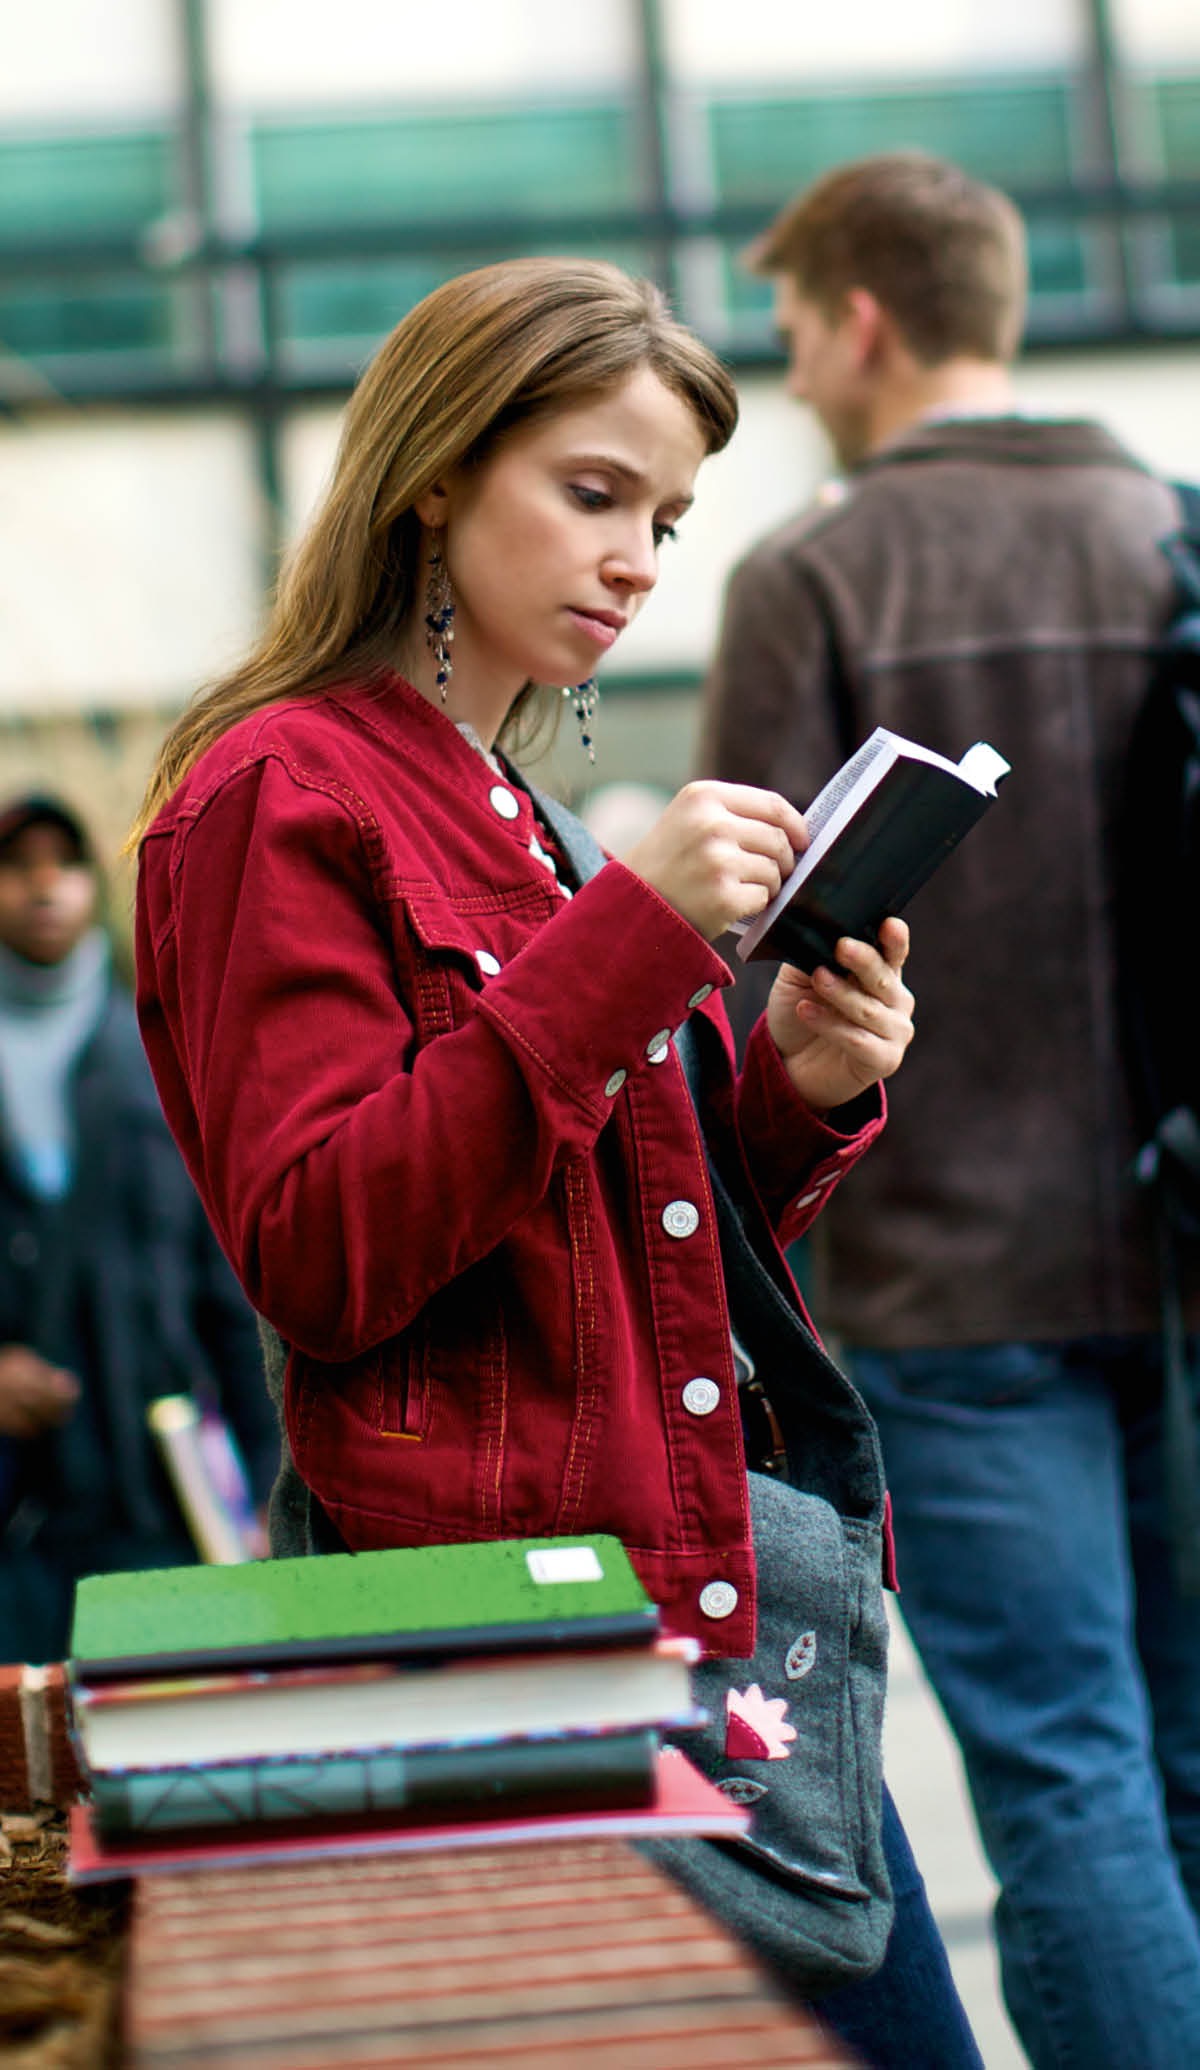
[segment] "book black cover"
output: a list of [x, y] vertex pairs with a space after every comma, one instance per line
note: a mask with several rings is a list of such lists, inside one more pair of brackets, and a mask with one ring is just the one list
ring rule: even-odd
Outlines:
[[806, 814], [815, 825], [814, 838], [778, 895], [743, 932], [736, 951], [742, 960], [777, 958], [810, 972], [820, 964], [833, 965], [836, 942], [842, 935], [873, 942], [884, 919], [901, 911], [986, 810], [1008, 765], [984, 743], [978, 743], [958, 766], [880, 728], [833, 779]]
[[643, 1805], [653, 1801], [658, 1749], [658, 1730], [649, 1726], [630, 1732], [574, 1734], [522, 1741], [502, 1740], [442, 1747], [339, 1750], [327, 1755], [121, 1772], [89, 1778], [96, 1823], [103, 1834], [158, 1834], [276, 1823], [296, 1828], [310, 1821], [384, 1815], [486, 1817], [497, 1809], [538, 1813], [564, 1808], [589, 1809]]

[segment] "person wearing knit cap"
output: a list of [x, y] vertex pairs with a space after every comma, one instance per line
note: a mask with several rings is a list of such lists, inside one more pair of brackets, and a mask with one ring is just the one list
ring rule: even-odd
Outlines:
[[67, 801], [34, 792], [0, 805], [0, 1660], [50, 1661], [65, 1654], [75, 1581], [86, 1571], [180, 1563], [194, 1556], [146, 1428], [146, 1405], [156, 1395], [202, 1391], [221, 1395], [261, 1495], [269, 1486], [279, 1452], [274, 1417], [261, 1383], [256, 1324], [226, 1266], [165, 1127], [136, 1029], [131, 999], [116, 975], [102, 911], [102, 877], [86, 825]]

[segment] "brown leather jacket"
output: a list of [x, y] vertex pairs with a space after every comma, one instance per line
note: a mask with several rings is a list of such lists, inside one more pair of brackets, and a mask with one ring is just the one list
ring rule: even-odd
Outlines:
[[1097, 425], [1012, 418], [927, 421], [856, 470], [847, 487], [770, 536], [735, 570], [705, 701], [700, 772], [770, 786], [805, 804], [843, 758], [844, 747], [881, 723], [955, 758], [976, 738], [988, 739], [1013, 765], [998, 801], [914, 901], [909, 978], [917, 999], [917, 1039], [891, 1088], [889, 1128], [823, 1217], [814, 1249], [814, 1314], [849, 1345], [889, 1348], [1119, 1333], [1158, 1325], [1153, 1253], [1143, 1205], [1128, 1177], [1134, 1138], [1119, 1061], [1112, 922], [1114, 804], [1132, 716], [1144, 686], [1149, 648], [1169, 606], [1170, 572], [1156, 544], [1177, 518], [1173, 494]]

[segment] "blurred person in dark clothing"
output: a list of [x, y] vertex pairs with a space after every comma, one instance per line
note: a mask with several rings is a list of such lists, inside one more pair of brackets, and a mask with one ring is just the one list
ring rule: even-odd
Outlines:
[[[889, 1094], [889, 1127], [817, 1223], [809, 1259], [816, 1321], [836, 1334], [879, 1429], [895, 1517], [902, 1610], [962, 1749], [982, 1837], [1000, 1886], [996, 1923], [1005, 1998], [1036, 2070], [1171, 2070], [1200, 2062], [1200, 1606], [1175, 1584], [1165, 1500], [1161, 1323], [1152, 1217], [1131, 1172], [1138, 1139], [1118, 1043], [1114, 828], [1127, 745], [1172, 593], [1161, 539], [1181, 521], [1176, 495], [1098, 422], [1036, 418], [1017, 407], [1011, 376], [1027, 295], [1024, 227], [1007, 197], [924, 153], [894, 153], [834, 168], [785, 210], [752, 249], [751, 265], [773, 279], [791, 389], [829, 433], [842, 481], [752, 549], [732, 576], [707, 696], [700, 774], [775, 789], [803, 808], [854, 746], [881, 724], [953, 758], [984, 737], [1014, 771], [995, 810], [921, 893], [915, 969], [923, 1035]], [[772, 966], [753, 963], [738, 989], [743, 1017]]]
[[146, 1426], [147, 1405], [161, 1394], [194, 1394], [221, 1408], [239, 1442], [256, 1497], [264, 1501], [278, 1463], [278, 1426], [262, 1380], [256, 1321], [225, 1263], [163, 1120], [138, 1033], [131, 998], [113, 970], [109, 936], [100, 918], [101, 878], [88, 833], [71, 807], [52, 796], [26, 796], [0, 807], [0, 1660], [41, 1662], [66, 1652], [75, 1581], [84, 1573], [189, 1562], [195, 1553]]

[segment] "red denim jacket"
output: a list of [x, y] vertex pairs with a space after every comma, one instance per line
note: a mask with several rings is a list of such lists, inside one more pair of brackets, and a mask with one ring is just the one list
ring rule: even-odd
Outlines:
[[764, 1027], [756, 1031], [737, 1087], [719, 988], [729, 976], [717, 953], [637, 876], [613, 860], [568, 900], [529, 844], [536, 830], [529, 795], [494, 771], [450, 721], [397, 676], [387, 676], [262, 711], [234, 727], [203, 756], [153, 824], [142, 849], [137, 905], [138, 1004], [143, 1036], [170, 1124], [246, 1294], [291, 1345], [284, 1410], [296, 1465], [351, 1547], [604, 1530], [617, 1534], [670, 1623], [723, 1654], [752, 1652], [754, 1575], [742, 1443], [718, 1246], [700, 1129], [669, 1033], [693, 1012], [719, 1023], [725, 1064], [704, 1129], [743, 1161], [779, 1238], [790, 1242], [881, 1126], [882, 1110], [854, 1136], [840, 1135], [798, 1101]]

